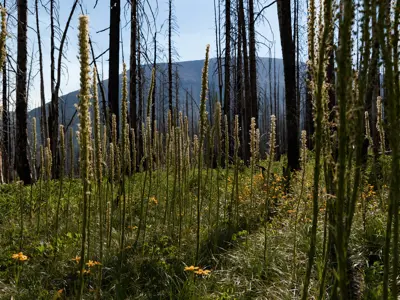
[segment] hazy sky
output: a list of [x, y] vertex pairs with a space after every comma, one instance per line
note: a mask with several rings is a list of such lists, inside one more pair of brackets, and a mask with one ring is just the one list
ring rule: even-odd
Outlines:
[[[173, 42], [177, 53], [176, 60], [182, 61], [203, 59], [206, 44], [211, 44], [211, 57], [215, 57], [214, 1], [215, 0], [173, 0], [175, 21], [177, 29], [173, 36]], [[82, 13], [79, 6], [74, 15], [68, 33], [68, 42], [63, 61], [64, 65], [61, 83], [61, 95], [79, 89], [79, 69], [77, 39], [78, 16]], [[98, 0], [98, 6], [94, 9], [95, 0], [82, 0], [84, 13], [90, 15], [90, 32], [94, 45], [95, 54], [98, 55], [109, 48], [108, 41], [109, 35], [108, 30], [100, 33], [95, 33], [109, 26], [109, 0]], [[276, 57], [281, 57], [279, 31], [276, 8], [275, 4], [264, 11], [263, 15], [268, 22], [257, 22], [256, 29], [264, 43], [269, 43], [264, 39], [275, 40], [276, 46]], [[49, 16], [43, 7], [40, 7], [40, 22], [45, 71], [46, 100], [50, 101], [50, 43]], [[168, 0], [158, 0], [158, 9], [156, 0], [148, 0], [147, 5], [151, 5], [153, 11], [157, 13], [157, 34], [159, 46], [166, 49], [167, 45], [166, 35], [167, 37]], [[130, 6], [127, 0], [122, 0], [121, 19], [123, 49], [125, 60], [129, 64], [130, 28], [129, 20], [130, 16]], [[33, 69], [32, 74], [35, 76], [29, 97], [29, 109], [39, 106], [40, 98], [38, 68], [38, 54], [34, 54]], [[74, 0], [59, 0], [59, 14], [60, 26], [63, 31]], [[29, 28], [28, 33], [30, 41], [29, 51], [38, 50], [36, 33]], [[108, 77], [108, 53], [103, 58], [104, 79]], [[260, 44], [258, 50], [258, 56], [269, 56], [268, 48]], [[36, 28], [34, 14], [29, 14], [29, 26]], [[34, 13], [34, 0], [29, 0], [29, 10]], [[159, 55], [160, 59], [165, 61], [166, 54], [160, 51]], [[264, 0], [263, 5], [269, 4], [272, 0]], [[256, 13], [262, 6], [255, 8]]]

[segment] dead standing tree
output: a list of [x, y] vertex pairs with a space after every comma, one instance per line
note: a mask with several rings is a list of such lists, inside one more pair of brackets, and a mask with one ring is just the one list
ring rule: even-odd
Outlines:
[[16, 158], [16, 167], [19, 178], [26, 184], [30, 184], [32, 181], [27, 149], [28, 144], [27, 127], [27, 87], [27, 36], [28, 16], [27, 11], [28, 9], [27, 4], [27, 0], [18, 0], [18, 43], [17, 66], [16, 89]]

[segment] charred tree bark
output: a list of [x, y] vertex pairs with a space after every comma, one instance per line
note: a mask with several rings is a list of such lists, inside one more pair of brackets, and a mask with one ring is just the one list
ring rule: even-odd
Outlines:
[[[54, 15], [55, 11], [54, 4], [55, 6], [54, 0], [50, 0], [50, 66], [51, 88], [51, 93], [52, 97], [51, 100], [51, 104], [49, 108], [48, 125], [48, 137], [50, 138], [50, 142], [53, 162], [53, 170], [55, 170], [57, 164], [56, 153], [54, 145], [56, 145], [58, 133], [58, 127], [56, 123], [58, 123], [58, 109], [56, 113], [55, 110], [55, 106], [59, 107], [57, 102], [57, 106], [54, 102], [53, 95], [55, 91], [55, 32]], [[55, 138], [54, 143], [52, 142]], [[53, 176], [55, 175], [53, 171]], [[47, 144], [47, 141], [44, 143]], [[57, 119], [57, 121], [54, 120]]]
[[239, 17], [238, 27], [241, 37], [242, 44], [243, 50], [243, 67], [244, 97], [243, 101], [241, 105], [242, 110], [241, 113], [243, 120], [243, 129], [244, 139], [246, 146], [244, 152], [244, 160], [249, 160], [250, 147], [249, 143], [250, 139], [249, 134], [251, 119], [250, 109], [248, 107], [250, 101], [246, 101], [250, 98], [251, 100], [251, 94], [249, 74], [249, 57], [247, 49], [247, 38], [245, 18], [244, 4], [244, 0], [239, 0], [239, 11], [238, 15]]
[[217, 13], [216, 0], [214, 0], [214, 6], [215, 22], [215, 26], [216, 46], [216, 52], [217, 58], [216, 56], [217, 64], [218, 81], [219, 95], [219, 100], [217, 101], [221, 102], [223, 97], [223, 83], [222, 73], [221, 52], [221, 46], [220, 42], [221, 40], [220, 33], [221, 35], [220, 22], [220, 1], [218, 1], [218, 19], [217, 17]]
[[43, 54], [42, 49], [40, 29], [39, 20], [39, 15], [38, 0], [35, 0], [36, 25], [36, 29], [38, 41], [39, 61], [40, 88], [41, 110], [41, 117], [40, 121], [41, 129], [41, 136], [42, 144], [46, 144], [45, 143], [48, 137], [48, 133], [47, 116], [46, 112], [45, 93], [44, 83], [43, 64]]
[[137, 77], [136, 52], [137, 48], [136, 44], [137, 38], [137, 0], [131, 0], [131, 32], [130, 55], [130, 87], [129, 91], [130, 105], [130, 125], [135, 131], [135, 136], [138, 133], [137, 126], [136, 101], [137, 101], [136, 95], [137, 95], [136, 85]]
[[138, 156], [137, 154], [138, 161], [140, 161], [143, 155], [143, 134], [142, 130], [143, 114], [143, 100], [144, 102], [143, 93], [144, 86], [143, 83], [143, 70], [141, 66], [141, 49], [140, 38], [138, 34], [138, 89], [139, 87], [138, 94], [139, 101], [138, 110], [138, 125], [137, 144], [137, 150]]
[[27, 146], [28, 142], [27, 129], [27, 99], [26, 95], [27, 91], [26, 87], [27, 85], [27, 23], [28, 25], [27, 13], [28, 9], [27, 4], [27, 0], [18, 0], [18, 39], [17, 62], [16, 87], [16, 157], [15, 155], [17, 173], [20, 179], [26, 184], [31, 184], [32, 180], [28, 158]]
[[[54, 86], [52, 86], [52, 90], [51, 105], [49, 119], [49, 132], [53, 163], [53, 169], [52, 171], [54, 179], [59, 177], [59, 165], [60, 167], [59, 155], [57, 147], [58, 141], [59, 117], [59, 93], [61, 82], [61, 73], [63, 52], [63, 48], [67, 37], [67, 33], [69, 28], [70, 23], [79, 0], [75, 0], [70, 13], [60, 42], [58, 58], [57, 65], [57, 78]], [[54, 70], [51, 71], [54, 72]], [[54, 74], [51, 75], [54, 76]]]
[[[169, 4], [168, 31], [168, 97], [169, 109], [171, 113], [171, 117], [173, 124], [175, 121], [175, 117], [173, 113], [173, 84], [172, 63], [172, 0], [169, 0]], [[167, 125], [170, 126], [170, 124]]]
[[10, 161], [9, 156], [10, 158], [9, 135], [10, 131], [9, 120], [8, 95], [7, 76], [7, 60], [5, 60], [3, 67], [3, 93], [2, 97], [3, 107], [2, 115], [3, 121], [3, 144], [2, 153], [3, 177], [5, 182], [8, 183], [10, 179]]
[[179, 126], [179, 90], [179, 81], [178, 66], [176, 66], [175, 71], [175, 107], [175, 112], [176, 110], [174, 117], [175, 115], [176, 120], [175, 121], [176, 126]]
[[156, 96], [157, 82], [156, 78], [157, 71], [156, 73], [157, 67], [157, 32], [155, 32], [154, 39], [154, 46], [153, 67], [155, 74], [155, 76], [152, 96], [152, 104], [151, 111], [152, 115], [151, 116], [152, 136], [153, 138], [155, 137], [156, 127], [155, 129], [156, 111]]
[[286, 125], [287, 141], [290, 146], [287, 151], [288, 161], [288, 171], [299, 169], [299, 133], [298, 110], [295, 86], [296, 88], [295, 56], [294, 45], [292, 37], [290, 0], [283, 0], [281, 1], [277, 1], [277, 6], [281, 41], [283, 62], [284, 66], [285, 87], [286, 109]]
[[[257, 70], [256, 51], [255, 28], [254, 5], [254, 0], [249, 0], [249, 55], [250, 79], [249, 77], [250, 83], [250, 89], [251, 91], [249, 105], [250, 113], [250, 117], [254, 117], [256, 120], [256, 124], [258, 121], [258, 101], [257, 96], [258, 98], [257, 89]], [[247, 128], [246, 129], [248, 132]]]
[[227, 116], [228, 122], [228, 128], [231, 128], [230, 106], [230, 67], [231, 61], [230, 55], [231, 49], [230, 45], [231, 45], [231, 0], [226, 0], [225, 3], [225, 61], [224, 74], [225, 72], [224, 89], [225, 87], [224, 94], [224, 112]]
[[120, 38], [120, 0], [110, 0], [110, 28], [109, 51], [109, 79], [108, 96], [109, 116], [109, 120], [110, 128], [112, 128], [112, 116], [114, 113], [116, 117], [117, 133], [117, 137], [119, 140], [119, 115], [120, 117], [119, 108], [119, 60]]

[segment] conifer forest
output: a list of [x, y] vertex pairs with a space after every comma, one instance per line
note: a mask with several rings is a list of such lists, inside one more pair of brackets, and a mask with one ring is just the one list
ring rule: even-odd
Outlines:
[[35, 299], [302, 299], [400, 299], [400, 134], [400, 0], [15, 0], [0, 0], [0, 299], [30, 300]]

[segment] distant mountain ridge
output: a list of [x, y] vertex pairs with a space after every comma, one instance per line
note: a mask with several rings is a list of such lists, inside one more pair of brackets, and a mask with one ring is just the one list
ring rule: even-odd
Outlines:
[[[194, 61], [175, 62], [173, 65], [173, 73], [178, 67], [179, 87], [179, 99], [180, 109], [185, 102], [186, 91], [190, 91], [197, 106], [200, 98], [202, 68], [204, 64], [204, 60], [192, 60]], [[283, 63], [282, 59], [274, 59], [262, 57], [257, 60], [258, 74], [258, 86], [269, 95], [269, 79], [273, 81], [274, 62], [275, 60], [276, 79], [279, 89], [283, 88], [284, 81], [283, 72]], [[61, 96], [60, 106], [60, 123], [67, 124], [71, 123], [72, 127], [76, 129], [79, 123], [79, 119], [77, 115], [75, 106], [78, 102], [78, 96], [79, 90]], [[159, 63], [157, 66], [157, 80], [156, 85], [160, 85], [160, 79], [165, 73], [165, 82], [164, 95], [165, 107], [168, 108], [167, 63]], [[213, 57], [209, 63], [209, 87], [214, 87], [216, 92], [218, 88], [217, 60]], [[144, 79], [145, 84], [144, 103], [146, 102], [151, 75], [152, 65], [145, 65], [143, 66], [145, 72]], [[29, 117], [35, 117], [39, 119], [41, 114], [40, 107], [29, 111]], [[102, 82], [104, 88], [106, 98], [108, 93], [108, 78]], [[120, 100], [121, 98], [122, 73], [120, 76]], [[269, 77], [269, 65], [271, 62], [271, 79]], [[101, 95], [99, 92], [100, 107], [102, 110]], [[175, 102], [175, 84], [173, 97]], [[129, 70], [128, 72], [128, 81], [129, 79]], [[157, 89], [157, 93], [160, 91]]]

